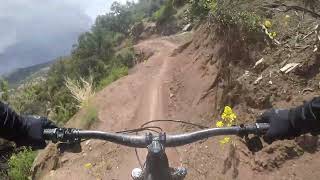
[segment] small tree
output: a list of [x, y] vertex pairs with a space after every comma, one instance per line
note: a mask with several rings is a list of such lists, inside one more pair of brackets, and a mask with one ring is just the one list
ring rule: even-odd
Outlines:
[[9, 99], [9, 87], [8, 82], [3, 79], [0, 79], [0, 99], [4, 101], [8, 101]]

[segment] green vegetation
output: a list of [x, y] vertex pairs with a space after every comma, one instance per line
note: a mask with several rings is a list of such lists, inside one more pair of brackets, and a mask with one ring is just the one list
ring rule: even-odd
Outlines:
[[8, 81], [10, 89], [11, 88], [17, 88], [20, 84], [25, 83], [36, 78], [46, 76], [46, 74], [51, 65], [55, 62], [54, 61], [50, 61], [50, 62], [39, 64], [24, 68], [20, 68], [8, 74], [4, 75], [4, 79], [7, 81]]
[[237, 26], [241, 28], [246, 31], [252, 32], [256, 32], [260, 29], [261, 17], [252, 11], [249, 12], [246, 7], [242, 7], [243, 2], [239, 1], [225, 0], [190, 0], [191, 7], [190, 10], [191, 15], [190, 15], [193, 20], [198, 19], [202, 19], [206, 17], [210, 14], [211, 17], [219, 23], [224, 26], [228, 26], [229, 27], [233, 26]]
[[190, 0], [189, 4], [190, 3], [191, 4], [190, 9], [190, 15], [192, 20], [201, 19], [202, 19], [207, 16], [210, 10], [210, 8], [209, 6], [211, 2], [210, 0]]
[[142, 17], [147, 18], [151, 17], [153, 14], [155, 12], [160, 9], [161, 5], [163, 5], [165, 2], [165, 0], [140, 0], [136, 7], [137, 11], [139, 11]]
[[90, 128], [92, 124], [98, 120], [98, 112], [97, 108], [92, 105], [93, 104], [88, 104], [85, 108], [84, 106], [85, 115], [80, 119], [81, 121], [80, 120], [81, 124], [80, 127], [85, 128]]
[[173, 6], [173, 0], [167, 0], [164, 5], [161, 6], [159, 10], [154, 13], [152, 19], [158, 23], [158, 24], [162, 24], [166, 22], [171, 20], [172, 19], [174, 14], [177, 12]]
[[117, 59], [117, 61], [115, 61], [113, 65], [124, 65], [128, 67], [132, 67], [134, 64], [135, 54], [133, 46], [133, 43], [131, 39], [129, 39], [123, 44], [125, 44], [125, 48], [120, 49], [115, 55], [115, 59]]
[[9, 87], [8, 82], [2, 79], [0, 79], [0, 100], [7, 101], [8, 101], [9, 97]]
[[99, 85], [98, 88], [99, 89], [101, 90], [103, 88], [109, 85], [109, 84], [122, 77], [128, 75], [128, 67], [124, 66], [121, 67], [113, 68], [109, 75], [104, 79], [101, 80]]
[[30, 169], [34, 160], [36, 153], [29, 149], [24, 149], [24, 150], [12, 156], [11, 157], [9, 160], [9, 166], [10, 168], [8, 174], [9, 178], [15, 180], [27, 180], [31, 174]]
[[247, 11], [248, 10], [243, 10], [241, 6], [241, 2], [229, 1], [216, 0], [212, 0], [209, 4], [208, 6], [210, 9], [210, 13], [212, 13], [213, 17], [224, 26], [237, 26], [243, 28], [243, 30], [248, 31], [258, 31], [258, 29], [261, 29], [259, 25], [261, 23], [261, 19], [256, 13]]
[[15, 110], [19, 112], [23, 112], [25, 114], [33, 114], [46, 115], [46, 111], [45, 108], [47, 107], [46, 102], [40, 100], [37, 96], [39, 94], [43, 93], [42, 90], [41, 84], [31, 83], [29, 83], [24, 85], [24, 86], [17, 90], [15, 90], [14, 94], [11, 95], [9, 99], [10, 104]]
[[175, 7], [179, 7], [179, 8], [185, 5], [188, 1], [189, 0], [174, 0], [173, 3], [174, 8]]

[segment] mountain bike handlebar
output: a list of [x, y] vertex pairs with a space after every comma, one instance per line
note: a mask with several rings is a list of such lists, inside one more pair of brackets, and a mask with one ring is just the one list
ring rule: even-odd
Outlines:
[[117, 133], [113, 133], [97, 131], [89, 131], [69, 128], [65, 128], [45, 129], [43, 135], [44, 133], [44, 139], [53, 141], [54, 142], [61, 142], [72, 143], [79, 142], [84, 139], [99, 139], [130, 147], [141, 148], [145, 148], [153, 142], [151, 141], [157, 140], [161, 141], [166, 147], [173, 147], [182, 146], [188, 144], [193, 143], [200, 140], [206, 139], [210, 137], [224, 135], [235, 135], [244, 136], [250, 134], [260, 135], [265, 133], [269, 128], [269, 124], [265, 123], [255, 123], [257, 124], [234, 126], [233, 127], [215, 128], [208, 129], [182, 134], [176, 135], [172, 135], [160, 134], [159, 136], [155, 136], [150, 133], [145, 135], [132, 135]]

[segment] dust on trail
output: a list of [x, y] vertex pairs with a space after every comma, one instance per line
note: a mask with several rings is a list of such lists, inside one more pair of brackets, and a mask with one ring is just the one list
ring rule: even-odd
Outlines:
[[[175, 59], [169, 55], [179, 46], [163, 39], [155, 39], [142, 42], [135, 46], [136, 49], [142, 51], [152, 51], [155, 53], [149, 59], [133, 68], [132, 73], [112, 84], [102, 91], [98, 93], [95, 99], [95, 103], [99, 110], [99, 123], [94, 129], [105, 131], [116, 131], [137, 128], [142, 124], [151, 120], [158, 119], [166, 119], [168, 116], [169, 89], [166, 82], [171, 78], [172, 63], [170, 62]], [[118, 179], [122, 180], [130, 179], [132, 169], [139, 166], [139, 164], [134, 149], [99, 141], [91, 141], [88, 143], [83, 143], [83, 152], [80, 154], [75, 154], [65, 153], [61, 158], [62, 162], [59, 168], [46, 175], [44, 179]], [[175, 149], [167, 149], [166, 151], [173, 166], [180, 166], [179, 155]], [[139, 148], [138, 153], [143, 164], [147, 151]], [[164, 131], [169, 131], [173, 129], [169, 124], [160, 125]], [[83, 166], [87, 163], [93, 164], [93, 168], [87, 169]]]

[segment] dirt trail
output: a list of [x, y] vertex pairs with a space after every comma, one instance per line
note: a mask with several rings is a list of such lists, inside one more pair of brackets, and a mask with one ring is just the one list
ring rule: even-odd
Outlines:
[[[171, 57], [172, 52], [180, 45], [163, 38], [144, 41], [135, 46], [136, 50], [153, 54], [150, 58], [131, 69], [129, 75], [113, 83], [96, 95], [93, 102], [99, 112], [99, 122], [95, 123], [92, 129], [113, 132], [140, 127], [141, 124], [154, 119], [179, 119], [209, 126], [213, 126], [215, 121], [213, 112], [220, 104], [216, 104], [218, 95], [223, 93], [220, 88], [216, 88], [212, 93], [203, 98], [212, 84], [218, 78], [219, 64], [218, 60], [211, 62], [207, 59], [214, 58], [210, 54], [216, 54], [220, 48], [220, 44], [215, 44], [215, 48], [204, 48], [208, 45], [199, 46], [193, 44], [181, 53]], [[231, 152], [229, 146], [222, 146], [218, 143], [221, 137], [215, 137], [205, 141], [195, 143], [174, 149], [166, 149], [171, 165], [176, 166], [182, 165], [188, 169], [188, 175], [186, 180], [229, 179], [238, 179], [242, 180], [251, 179], [275, 180], [282, 179], [319, 179], [320, 152], [305, 152], [299, 155], [300, 151], [296, 149], [294, 144], [287, 146], [281, 145], [289, 142], [280, 141], [270, 146], [265, 144], [264, 151], [252, 154], [244, 144], [235, 137], [237, 149]], [[115, 180], [129, 180], [132, 169], [139, 166], [134, 149], [101, 141], [91, 141], [82, 142], [83, 151], [79, 154], [65, 153], [57, 160], [58, 167], [39, 179], [71, 179], [82, 180], [92, 179]], [[179, 133], [190, 130], [195, 130], [188, 127], [165, 124], [156, 124], [169, 133]], [[82, 109], [67, 126], [72, 127], [78, 127], [80, 119], [86, 112]], [[139, 149], [138, 153], [143, 164], [147, 150]], [[235, 109], [236, 113], [240, 115], [249, 109]], [[277, 151], [276, 145], [283, 147], [281, 151]]]
[[[142, 51], [152, 51], [153, 55], [146, 61], [136, 66], [128, 76], [123, 78], [112, 84], [98, 94], [95, 98], [94, 102], [99, 111], [99, 122], [91, 129], [96, 129], [106, 131], [116, 131], [136, 128], [148, 121], [156, 119], [167, 119], [170, 94], [169, 95], [168, 81], [171, 77], [172, 61], [175, 58], [170, 57], [172, 51], [178, 47], [178, 45], [163, 39], [156, 39], [142, 42], [135, 46], [136, 49]], [[46, 175], [43, 179], [62, 179], [66, 178], [71, 179], [130, 179], [132, 169], [139, 166], [134, 149], [99, 141], [87, 141], [82, 144], [83, 149], [82, 153], [78, 154], [64, 153], [60, 160], [60, 167]], [[173, 150], [167, 150], [168, 155], [174, 166], [180, 165], [179, 156], [174, 148]], [[138, 154], [143, 164], [146, 154], [146, 150], [139, 149]], [[79, 112], [78, 116], [67, 125], [71, 127], [76, 127], [78, 117], [81, 117], [82, 112]], [[165, 131], [169, 132], [175, 128], [168, 125], [161, 126]], [[91, 163], [92, 167], [86, 168], [85, 164]]]

